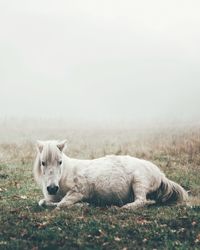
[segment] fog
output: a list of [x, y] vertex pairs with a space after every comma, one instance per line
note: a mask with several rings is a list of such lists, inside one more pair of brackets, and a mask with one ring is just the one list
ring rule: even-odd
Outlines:
[[200, 17], [199, 13], [200, 1], [171, 0], [167, 1], [152, 0], [132, 1], [103, 0], [99, 1], [90, 0], [64, 1], [36, 0], [32, 1], [24, 0], [1, 0], [0, 7], [0, 117], [35, 118], [53, 118], [84, 122], [110, 122], [181, 121], [198, 121], [200, 117]]

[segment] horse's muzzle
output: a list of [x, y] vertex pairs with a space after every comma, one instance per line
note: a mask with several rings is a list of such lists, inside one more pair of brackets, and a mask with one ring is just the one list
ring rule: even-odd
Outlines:
[[58, 186], [54, 185], [49, 185], [51, 186], [47, 186], [47, 190], [50, 195], [55, 195], [57, 192], [59, 188]]

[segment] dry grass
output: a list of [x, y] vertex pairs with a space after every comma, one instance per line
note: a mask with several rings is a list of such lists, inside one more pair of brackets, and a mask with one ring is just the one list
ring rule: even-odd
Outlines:
[[[91, 129], [65, 128], [54, 125], [50, 129], [31, 127], [21, 131], [21, 127], [15, 129], [16, 136], [12, 136], [13, 130], [9, 127], [0, 126], [1, 135], [0, 154], [0, 179], [1, 183], [0, 196], [1, 213], [0, 236], [0, 249], [52, 249], [56, 247], [62, 249], [134, 249], [148, 248], [181, 249], [194, 249], [199, 247], [200, 239], [199, 211], [200, 199], [200, 127], [148, 129], [135, 129], [131, 128], [121, 129]], [[51, 139], [54, 138], [68, 138], [69, 144], [66, 152], [70, 157], [85, 158], [94, 158], [109, 154], [127, 154], [153, 161], [165, 172], [168, 177], [184, 186], [191, 194], [190, 207], [154, 207], [135, 212], [117, 212], [110, 208], [78, 208], [54, 214], [48, 210], [41, 210], [37, 205], [37, 201], [41, 196], [41, 192], [36, 186], [32, 177], [32, 164], [36, 153], [34, 144], [36, 139]], [[5, 134], [10, 135], [5, 139]]]
[[[63, 128], [59, 129], [54, 127], [46, 131], [35, 129], [32, 134], [28, 134], [29, 130], [23, 133], [23, 140], [21, 139], [20, 130], [15, 137], [17, 139], [0, 144], [0, 164], [4, 165], [13, 163], [28, 164], [33, 162], [35, 155], [35, 143], [36, 139], [46, 139], [67, 138], [69, 142], [66, 152], [70, 157], [81, 158], [97, 158], [109, 154], [126, 155], [130, 155], [152, 161], [159, 165], [165, 173], [176, 178], [176, 173], [181, 172], [187, 176], [192, 172], [198, 172], [200, 164], [200, 128], [196, 127], [182, 128], [146, 129], [102, 129], [65, 129]], [[4, 131], [4, 135], [10, 133]], [[195, 195], [199, 193], [193, 190]]]

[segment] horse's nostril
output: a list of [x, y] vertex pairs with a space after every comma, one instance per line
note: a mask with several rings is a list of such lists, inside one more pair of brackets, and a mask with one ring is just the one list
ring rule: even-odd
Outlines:
[[51, 185], [47, 187], [47, 190], [50, 195], [52, 195], [56, 194], [59, 188], [59, 187], [55, 185]]

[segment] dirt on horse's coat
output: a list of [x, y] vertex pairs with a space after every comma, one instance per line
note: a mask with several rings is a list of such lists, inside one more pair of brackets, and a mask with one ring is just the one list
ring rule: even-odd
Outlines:
[[67, 141], [38, 141], [37, 145], [38, 151], [33, 170], [35, 179], [40, 186], [43, 192], [44, 198], [39, 201], [39, 205], [55, 206], [58, 208], [70, 206], [79, 202], [85, 201], [101, 205], [118, 205], [126, 209], [134, 209], [158, 202], [161, 203], [167, 203], [179, 201], [187, 201], [188, 195], [186, 191], [178, 184], [168, 179], [160, 170], [156, 165], [148, 161], [129, 156], [109, 155], [101, 158], [90, 160], [81, 160], [71, 158], [62, 153]]

